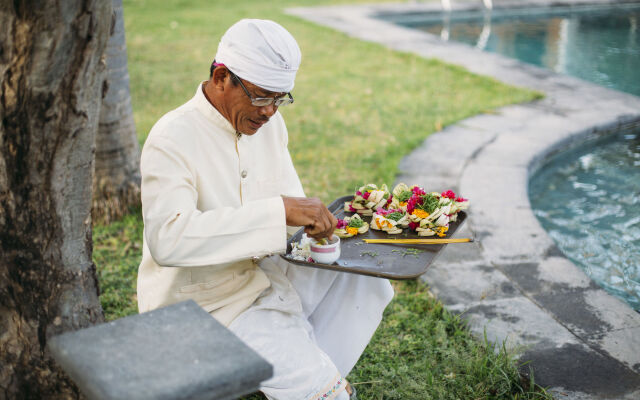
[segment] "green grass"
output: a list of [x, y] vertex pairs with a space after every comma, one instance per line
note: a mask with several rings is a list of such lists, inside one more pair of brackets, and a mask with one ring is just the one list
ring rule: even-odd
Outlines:
[[[280, 110], [288, 124], [292, 157], [308, 195], [318, 197], [326, 202], [351, 192], [353, 188], [367, 182], [392, 184], [397, 171], [398, 162], [430, 134], [458, 120], [508, 104], [529, 101], [538, 97], [536, 93], [507, 86], [493, 80], [471, 74], [460, 68], [352, 39], [345, 35], [284, 14], [281, 9], [289, 6], [359, 2], [350, 0], [327, 2], [316, 0], [281, 1], [277, 3], [256, 1], [214, 2], [206, 0], [161, 2], [157, 1], [125, 0], [125, 18], [134, 113], [141, 144], [155, 121], [168, 111], [182, 104], [192, 96], [199, 82], [207, 79], [209, 66], [221, 35], [231, 24], [241, 18], [268, 18], [283, 24], [297, 39], [304, 54], [294, 91], [295, 105]], [[508, 352], [473, 338], [460, 320], [446, 311], [438, 301], [432, 298], [424, 285], [414, 282], [396, 284], [396, 296], [386, 311], [382, 324], [349, 378], [356, 386], [362, 399], [467, 399], [550, 398], [542, 391], [522, 382]], [[137, 268], [141, 258], [142, 224], [139, 210], [134, 210], [120, 222], [94, 228], [94, 260], [98, 267], [102, 304], [108, 321], [137, 312], [135, 292]]]
[[280, 108], [290, 132], [290, 151], [308, 196], [318, 197], [327, 202], [351, 191], [365, 182], [393, 182], [400, 159], [432, 133], [460, 119], [512, 103], [528, 101], [536, 97], [535, 93], [510, 87], [435, 60], [426, 60], [414, 55], [392, 51], [379, 45], [351, 39], [345, 35], [284, 14], [281, 10], [286, 7], [319, 3], [311, 0], [280, 1], [277, 8], [272, 2], [244, 1], [218, 3], [202, 0], [153, 4], [148, 1], [125, 1], [125, 17], [135, 118], [141, 143], [155, 121], [169, 110], [180, 105], [193, 96], [199, 82], [208, 79], [209, 68], [220, 37], [232, 23], [243, 17], [269, 18], [283, 24], [297, 39], [304, 55], [293, 92], [296, 102], [290, 107]]

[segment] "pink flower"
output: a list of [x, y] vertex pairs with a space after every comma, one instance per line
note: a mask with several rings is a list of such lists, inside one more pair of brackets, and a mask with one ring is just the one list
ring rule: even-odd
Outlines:
[[419, 223], [415, 222], [409, 222], [409, 228], [413, 230], [416, 230], [418, 226], [419, 228]]
[[349, 211], [353, 213], [357, 212], [357, 211], [350, 203], [349, 205]]
[[454, 200], [457, 202], [464, 202], [468, 200], [468, 199], [463, 198], [462, 196], [458, 197]]
[[[407, 211], [410, 215], [411, 214], [415, 208], [417, 204], [422, 204], [424, 200], [422, 199], [422, 195], [414, 193], [407, 203]], [[424, 194], [424, 193], [425, 192], [421, 193]]]
[[362, 196], [362, 193], [360, 191], [356, 191], [356, 195]]
[[342, 229], [348, 225], [348, 223], [343, 219], [338, 219], [337, 226], [336, 224], [336, 229]]
[[416, 187], [413, 188], [412, 191], [415, 195], [424, 195], [425, 193], [425, 191], [421, 188], [416, 186]]
[[364, 192], [366, 193], [362, 194], [362, 196], [365, 200], [369, 198], [371, 193], [372, 192]]
[[390, 195], [388, 199], [386, 204], [390, 204], [392, 201], [393, 195]]
[[455, 199], [456, 198], [456, 194], [452, 191], [451, 190], [447, 190], [447, 191], [441, 193], [441, 196], [444, 197], [451, 199]]

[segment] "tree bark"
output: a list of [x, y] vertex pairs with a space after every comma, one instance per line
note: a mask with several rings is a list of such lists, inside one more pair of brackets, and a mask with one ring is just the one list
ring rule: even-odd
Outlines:
[[73, 384], [55, 364], [46, 350], [47, 339], [53, 335], [91, 325], [104, 319], [99, 301], [95, 267], [92, 261], [91, 220], [90, 211], [95, 137], [105, 68], [101, 59], [108, 38], [111, 19], [111, 2], [96, 0], [28, 0], [18, 1], [0, 0], [0, 373], [0, 398], [77, 398], [79, 393]]
[[133, 115], [130, 93], [122, 0], [112, 0], [114, 22], [106, 51], [107, 76], [105, 82], [106, 94], [102, 102], [99, 127], [96, 142], [95, 174], [93, 184], [93, 204], [92, 213], [94, 221], [109, 222], [124, 215], [130, 207], [140, 205], [140, 184], [139, 159], [140, 153]]

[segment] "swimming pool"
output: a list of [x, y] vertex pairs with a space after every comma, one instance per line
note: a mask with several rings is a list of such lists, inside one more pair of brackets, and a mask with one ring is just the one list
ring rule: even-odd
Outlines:
[[[534, 213], [562, 252], [607, 291], [623, 299], [635, 309], [640, 311], [640, 128], [636, 127], [586, 143], [580, 146], [556, 155], [534, 174], [529, 183], [529, 196]], [[403, 26], [419, 29], [439, 36], [443, 40], [461, 41], [483, 50], [494, 52], [612, 88], [640, 96], [640, 3], [608, 6], [519, 8], [499, 10], [488, 13], [473, 11], [386, 15], [382, 18]]]
[[566, 256], [579, 266], [595, 281], [611, 293], [623, 299], [635, 309], [640, 311], [640, 130], [621, 132], [592, 143], [587, 143], [556, 156], [533, 176], [529, 183], [529, 196], [535, 215]]
[[640, 3], [614, 4], [607, 6], [544, 7], [536, 9], [496, 9], [491, 12], [469, 11], [446, 13], [401, 14], [381, 16], [381, 18], [400, 25], [422, 30], [439, 36], [444, 40], [463, 42], [483, 50], [502, 54], [509, 57], [593, 82], [597, 84], [640, 96]]

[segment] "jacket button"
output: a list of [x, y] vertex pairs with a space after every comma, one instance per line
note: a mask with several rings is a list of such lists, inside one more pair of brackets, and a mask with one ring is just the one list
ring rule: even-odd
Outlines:
[[241, 172], [241, 177], [244, 178], [246, 178], [248, 173], [246, 172], [248, 171], [244, 170]]

